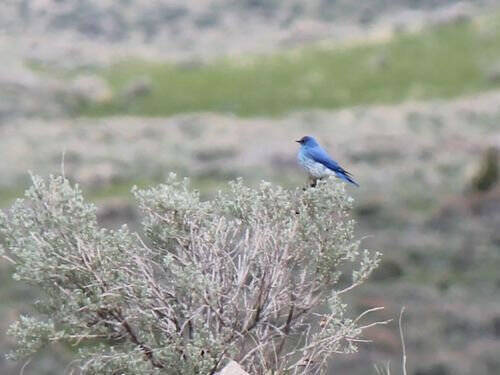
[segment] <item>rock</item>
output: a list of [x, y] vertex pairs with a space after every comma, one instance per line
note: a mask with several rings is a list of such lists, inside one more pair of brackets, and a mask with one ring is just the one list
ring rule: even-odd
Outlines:
[[112, 92], [107, 82], [102, 78], [96, 75], [88, 75], [86, 74], [77, 76], [70, 84], [70, 91], [74, 99], [80, 104], [103, 104], [112, 101]]
[[238, 363], [234, 361], [230, 361], [219, 373], [219, 375], [249, 375]]
[[126, 85], [121, 94], [122, 98], [126, 100], [133, 100], [139, 97], [147, 96], [151, 93], [153, 84], [151, 78], [148, 76], [143, 76], [132, 80]]
[[468, 191], [473, 192], [482, 192], [490, 190], [499, 182], [499, 156], [498, 149], [493, 146], [484, 151], [477, 165], [469, 178], [468, 187]]

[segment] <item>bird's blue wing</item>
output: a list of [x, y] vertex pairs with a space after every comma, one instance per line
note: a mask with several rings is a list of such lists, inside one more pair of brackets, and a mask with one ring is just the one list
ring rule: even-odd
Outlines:
[[360, 186], [357, 182], [353, 180], [352, 176], [349, 172], [344, 169], [334, 160], [320, 147], [316, 147], [312, 148], [308, 148], [307, 153], [310, 158], [336, 173], [337, 177], [338, 177], [357, 186]]
[[343, 169], [335, 160], [331, 159], [329, 155], [322, 148], [318, 147], [313, 147], [315, 148], [308, 148], [307, 151], [308, 156], [314, 160], [315, 161], [322, 164], [326, 167], [333, 171], [337, 172], [341, 172], [344, 170]]

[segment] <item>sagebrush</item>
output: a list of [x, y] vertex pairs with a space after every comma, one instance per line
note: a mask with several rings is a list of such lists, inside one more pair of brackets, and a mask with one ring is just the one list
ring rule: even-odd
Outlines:
[[364, 315], [349, 319], [341, 296], [366, 280], [379, 261], [380, 253], [362, 250], [354, 235], [355, 222], [349, 217], [352, 201], [346, 194], [342, 185], [323, 180], [316, 188], [287, 190], [266, 182], [254, 189], [237, 180], [211, 200], [203, 201], [198, 193], [190, 189], [188, 180], [179, 180], [172, 174], [166, 183], [150, 189], [132, 191], [143, 214], [143, 234], [132, 233], [124, 226], [118, 230], [103, 229], [98, 226], [95, 206], [85, 201], [80, 190], [62, 177], [41, 178], [33, 176], [33, 187], [6, 212], [0, 215], [0, 231], [8, 257], [15, 263], [15, 279], [38, 286], [43, 294], [37, 303], [40, 313], [35, 316], [21, 316], [8, 332], [16, 337], [19, 346], [10, 356], [14, 359], [30, 356], [47, 343], [62, 342], [77, 345], [79, 361], [74, 367], [86, 374], [215, 374], [232, 358], [253, 374], [279, 373], [283, 374], [324, 373], [332, 354], [355, 351], [363, 329], [375, 323], [361, 323]]

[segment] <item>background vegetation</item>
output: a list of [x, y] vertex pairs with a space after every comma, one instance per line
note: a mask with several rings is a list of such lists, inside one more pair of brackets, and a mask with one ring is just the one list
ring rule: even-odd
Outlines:
[[[53, 2], [23, 1], [21, 5], [1, 4], [0, 21], [5, 32], [0, 41], [0, 92], [0, 203], [7, 209], [29, 184], [28, 169], [44, 176], [64, 170], [67, 177], [83, 186], [86, 198], [98, 204], [98, 224], [115, 229], [125, 222], [137, 230], [141, 217], [132, 201], [131, 186], [145, 188], [163, 182], [171, 170], [189, 178], [204, 200], [227, 188], [226, 182], [241, 175], [254, 188], [263, 179], [294, 189], [306, 181], [295, 162], [296, 138], [313, 133], [359, 181], [362, 188], [348, 191], [355, 199], [354, 215], [359, 224], [356, 235], [366, 247], [384, 251], [383, 262], [368, 282], [348, 299], [351, 317], [377, 305], [387, 309], [375, 313], [374, 320], [397, 318], [401, 305], [407, 305], [407, 346], [409, 374], [498, 374], [500, 303], [493, 297], [499, 292], [500, 238], [500, 190], [498, 182], [500, 44], [498, 39], [499, 11], [494, 1], [436, 3], [431, 1], [365, 2], [345, 1], [273, 2], [219, 0], [205, 3], [163, 0], [152, 5], [136, 0], [123, 3], [88, 1], [61, 6]], [[362, 345], [358, 354], [335, 358], [330, 365], [333, 373], [372, 374], [373, 364], [391, 361], [392, 372], [397, 374], [401, 352], [396, 324], [368, 329], [363, 335], [374, 343]], [[0, 264], [0, 332], [22, 314], [30, 313], [41, 291], [11, 279], [13, 268], [5, 261]], [[46, 348], [23, 369], [25, 374], [61, 374], [74, 357], [76, 348], [56, 344]], [[18, 374], [24, 363], [7, 362], [0, 357], [0, 373]], [[13, 339], [0, 334], [0, 350], [4, 353], [14, 346]]]
[[[402, 32], [387, 41], [359, 42], [354, 45], [301, 47], [264, 56], [248, 56], [241, 58], [221, 58], [211, 62], [162, 63], [128, 59], [101, 69], [89, 69], [91, 73], [103, 78], [110, 88], [110, 97], [99, 103], [84, 103], [76, 108], [78, 113], [91, 116], [106, 116], [120, 114], [129, 114], [147, 116], [167, 116], [178, 113], [208, 111], [227, 112], [245, 116], [268, 115], [280, 115], [297, 109], [332, 108], [380, 103], [397, 103], [407, 100], [455, 97], [500, 87], [496, 63], [500, 58], [500, 16], [494, 14], [469, 21], [463, 18], [450, 23], [433, 25], [418, 32]], [[70, 78], [83, 71], [49, 71], [53, 74]], [[134, 83], [139, 91], [143, 83], [143, 91], [131, 100]], [[36, 69], [44, 70], [42, 66], [32, 65]]]

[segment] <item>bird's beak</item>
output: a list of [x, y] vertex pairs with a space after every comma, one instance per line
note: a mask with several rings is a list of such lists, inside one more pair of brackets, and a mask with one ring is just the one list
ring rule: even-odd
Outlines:
[[301, 143], [301, 141], [299, 140], [297, 140], [294, 142]]

